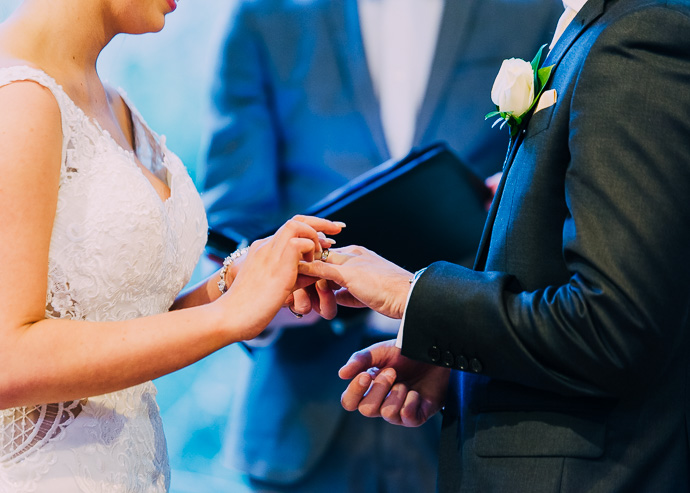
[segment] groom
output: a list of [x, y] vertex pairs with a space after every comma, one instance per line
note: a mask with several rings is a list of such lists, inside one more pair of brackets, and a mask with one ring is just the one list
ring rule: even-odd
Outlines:
[[[512, 148], [505, 162], [503, 178], [489, 214], [474, 270], [439, 261], [414, 276], [358, 246], [333, 250], [327, 260], [303, 266], [304, 272], [328, 278], [348, 289], [338, 292], [339, 302], [365, 304], [389, 316], [403, 319], [397, 342], [381, 343], [355, 354], [340, 373], [352, 380], [342, 399], [344, 408], [406, 426], [417, 426], [443, 407], [444, 422], [439, 477], [441, 492], [690, 492], [690, 261], [690, 50], [690, 0], [563, 0], [568, 9], [561, 23], [562, 33], [541, 66], [552, 68], [538, 102], [513, 127]], [[443, 232], [430, 241], [443, 241]]]

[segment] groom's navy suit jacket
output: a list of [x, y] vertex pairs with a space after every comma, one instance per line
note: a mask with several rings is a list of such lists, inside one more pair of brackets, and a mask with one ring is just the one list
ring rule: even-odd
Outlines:
[[446, 263], [433, 263], [419, 279], [407, 308], [403, 354], [455, 369], [445, 409], [440, 483], [442, 492], [690, 492], [690, 451], [688, 426], [690, 415], [690, 261], [690, 3], [686, 0], [588, 0], [543, 64], [555, 66], [546, 88], [557, 91], [557, 103], [534, 114], [518, 136], [505, 164], [503, 180], [489, 215], [474, 271]]
[[[236, 230], [249, 237], [259, 234], [308, 207], [348, 181], [390, 158], [364, 51], [356, 0], [254, 0], [241, 2], [222, 47], [219, 75], [215, 82], [212, 131], [201, 179], [210, 224], [221, 231]], [[352, 353], [366, 345], [363, 323], [338, 337], [320, 327], [287, 330], [273, 345], [253, 352], [248, 373], [239, 375], [233, 415], [229, 417], [228, 450], [235, 464], [259, 478], [283, 482], [299, 480], [314, 467], [332, 442], [345, 412], [338, 401], [345, 386], [336, 372]], [[562, 7], [558, 0], [446, 0], [429, 84], [418, 115], [413, 145], [420, 146], [443, 140], [482, 178], [499, 171], [507, 146], [505, 137], [482, 118], [493, 109], [490, 99], [491, 85], [503, 59], [510, 56], [531, 57], [551, 36]]]

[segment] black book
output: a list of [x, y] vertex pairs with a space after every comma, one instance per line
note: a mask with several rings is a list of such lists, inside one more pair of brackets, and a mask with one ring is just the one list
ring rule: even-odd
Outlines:
[[[412, 152], [400, 161], [389, 160], [345, 184], [305, 211], [305, 214], [346, 222], [347, 227], [335, 237], [338, 246], [353, 244], [362, 245], [410, 271], [415, 271], [435, 261], [442, 260], [465, 264], [472, 263], [487, 215], [485, 205], [490, 198], [490, 192], [479, 178], [442, 142]], [[211, 253], [221, 257], [234, 250], [243, 239], [238, 236], [229, 237], [211, 229], [209, 235], [208, 248]], [[262, 237], [271, 234], [281, 225], [277, 225]]]

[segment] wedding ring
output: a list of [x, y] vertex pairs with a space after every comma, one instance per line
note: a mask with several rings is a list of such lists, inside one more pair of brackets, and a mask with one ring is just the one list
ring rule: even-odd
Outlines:
[[297, 318], [299, 319], [303, 317], [303, 314], [295, 312], [291, 306], [288, 306], [289, 311]]
[[320, 260], [324, 262], [328, 259], [330, 252], [330, 250], [328, 249], [324, 249], [322, 252]]

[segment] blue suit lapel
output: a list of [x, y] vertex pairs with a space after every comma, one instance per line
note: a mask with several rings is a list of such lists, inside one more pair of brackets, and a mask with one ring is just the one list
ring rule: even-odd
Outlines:
[[[603, 13], [606, 0], [588, 0], [578, 14], [568, 26], [552, 50], [548, 54], [542, 66], [554, 65], [553, 72], [557, 70], [559, 63], [577, 38]], [[512, 140], [503, 168], [503, 174], [490, 209], [474, 263], [474, 270], [481, 270], [485, 268], [493, 226], [504, 189], [507, 176], [516, 156], [530, 120], [526, 120], [524, 129]]]
[[468, 35], [470, 31], [469, 25], [471, 21], [471, 16], [476, 4], [482, 0], [446, 0], [437, 42], [436, 49], [429, 78], [429, 83], [416, 122], [413, 145], [417, 145], [424, 140], [425, 133], [431, 131], [430, 122], [438, 107], [445, 91], [452, 78], [451, 74], [459, 58], [460, 52], [465, 44], [463, 37]]
[[383, 161], [389, 158], [389, 152], [387, 146], [380, 116], [379, 103], [375, 95], [371, 78], [366, 60], [356, 1], [342, 0], [331, 0], [329, 8], [325, 10], [326, 24], [334, 46], [345, 85], [349, 85], [352, 92], [351, 96], [356, 110], [363, 116], [377, 152]]

